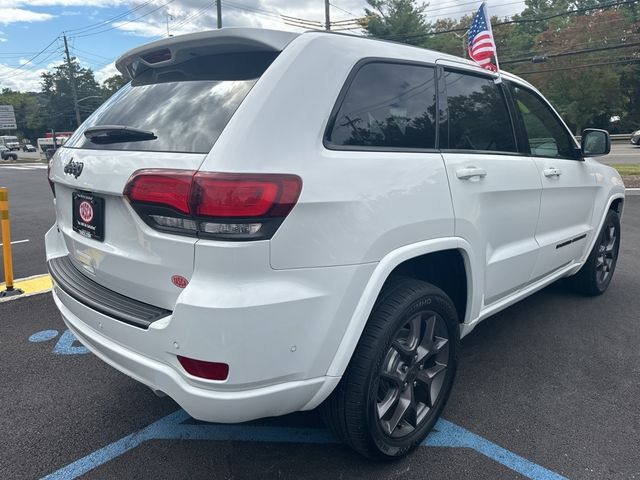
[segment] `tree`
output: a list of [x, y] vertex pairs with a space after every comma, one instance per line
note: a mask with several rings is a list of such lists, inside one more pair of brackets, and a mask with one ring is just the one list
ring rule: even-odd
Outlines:
[[471, 16], [466, 16], [459, 20], [450, 19], [450, 18], [437, 20], [433, 26], [432, 33], [461, 29], [462, 31], [427, 36], [422, 39], [421, 46], [430, 49], [458, 56], [465, 56], [467, 48], [466, 45], [466, 38], [464, 31], [469, 27]]
[[514, 67], [515, 72], [521, 71], [542, 70], [540, 74], [533, 73], [530, 78], [545, 94], [560, 111], [578, 135], [584, 127], [618, 128], [609, 121], [613, 117], [624, 117], [630, 106], [629, 92], [634, 90], [633, 84], [638, 85], [638, 78], [627, 83], [626, 89], [621, 88], [621, 77], [624, 66], [597, 65], [633, 55], [637, 48], [631, 47], [598, 52], [553, 57], [553, 55], [586, 50], [596, 47], [624, 45], [633, 28], [618, 10], [593, 11], [583, 15], [572, 16], [562, 28], [551, 27], [534, 38], [540, 52], [550, 57], [548, 61], [534, 68], [529, 64], [519, 64]]
[[[59, 131], [72, 131], [77, 128], [74, 110], [74, 102], [71, 88], [69, 68], [66, 63], [54, 68], [53, 72], [42, 73], [42, 91], [48, 112], [47, 124], [52, 128]], [[81, 119], [86, 119], [102, 102], [102, 91], [91, 69], [81, 67], [76, 59], [72, 57], [71, 66], [71, 75], [75, 77]]]
[[423, 3], [418, 3], [414, 0], [367, 0], [368, 5], [372, 8], [365, 8], [365, 19], [362, 24], [369, 35], [374, 37], [401, 41], [408, 44], [419, 45], [423, 42], [424, 36], [431, 28], [424, 15], [425, 10], [429, 4]]
[[118, 90], [130, 81], [124, 75], [118, 74], [110, 77], [104, 80], [102, 86], [103, 95], [105, 100], [114, 94]]
[[[43, 113], [38, 100], [38, 94], [31, 92], [18, 92], [4, 87], [0, 93], [0, 104], [13, 106], [16, 119], [17, 127], [15, 134], [21, 139], [28, 139], [33, 143], [44, 129]], [[14, 133], [12, 132], [2, 132], [2, 134]]]

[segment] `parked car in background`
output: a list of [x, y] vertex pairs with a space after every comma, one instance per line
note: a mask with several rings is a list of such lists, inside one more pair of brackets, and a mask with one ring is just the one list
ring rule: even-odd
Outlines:
[[3, 146], [12, 151], [21, 149], [20, 148], [20, 143], [17, 137], [16, 136], [8, 135], [4, 135], [0, 136], [0, 146]]
[[55, 283], [53, 298], [71, 332], [102, 360], [160, 393], [169, 395], [197, 420], [232, 423], [320, 407], [326, 422], [343, 441], [367, 457], [386, 459], [402, 456], [425, 438], [442, 412], [453, 385], [462, 338], [486, 318], [564, 277], [573, 290], [592, 297], [606, 292], [617, 262], [625, 190], [618, 171], [593, 159], [610, 151], [609, 134], [602, 130], [584, 129], [581, 146], [546, 99], [529, 82], [505, 72], [499, 77], [464, 59], [407, 45], [323, 32], [302, 33], [232, 28], [167, 38], [132, 50], [115, 62], [119, 70], [133, 79], [93, 113], [51, 159], [49, 175], [58, 220], [45, 236], [48, 266]]
[[64, 142], [70, 137], [61, 136], [56, 137], [56, 143], [54, 147], [54, 142], [52, 137], [45, 137], [37, 139], [37, 147], [36, 151], [40, 154], [40, 159], [44, 161], [50, 159], [54, 151], [64, 144]]
[[22, 146], [22, 150], [25, 152], [36, 152], [36, 147], [30, 144], [23, 144]]
[[631, 134], [630, 141], [632, 144], [636, 145], [640, 145], [640, 130], [637, 130]]
[[18, 157], [16, 153], [13, 152], [5, 146], [4, 145], [0, 145], [0, 158], [3, 160], [17, 160]]

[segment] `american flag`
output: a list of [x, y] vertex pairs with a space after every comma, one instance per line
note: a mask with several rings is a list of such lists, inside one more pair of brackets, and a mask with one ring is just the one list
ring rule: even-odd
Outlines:
[[[496, 72], [498, 72], [498, 68], [497, 52], [485, 3], [483, 2], [475, 16], [468, 33], [468, 49], [470, 57], [483, 68]], [[492, 62], [492, 56], [495, 59], [495, 63]]]

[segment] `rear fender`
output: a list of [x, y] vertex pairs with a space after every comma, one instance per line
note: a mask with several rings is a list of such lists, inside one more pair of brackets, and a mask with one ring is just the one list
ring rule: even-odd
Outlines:
[[389, 253], [381, 260], [370, 278], [355, 309], [346, 331], [327, 372], [327, 376], [341, 376], [347, 367], [373, 308], [375, 302], [385, 282], [393, 270], [399, 265], [407, 260], [423, 255], [440, 251], [456, 249], [462, 252], [467, 274], [467, 307], [464, 323], [469, 323], [478, 316], [482, 300], [483, 282], [482, 275], [478, 275], [477, 261], [473, 255], [470, 244], [461, 238], [451, 237], [428, 240], [404, 246]]

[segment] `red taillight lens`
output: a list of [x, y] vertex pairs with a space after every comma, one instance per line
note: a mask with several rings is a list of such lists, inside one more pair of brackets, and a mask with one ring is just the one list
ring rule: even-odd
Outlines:
[[184, 214], [190, 214], [190, 209], [189, 200], [194, 171], [165, 171], [143, 170], [133, 174], [124, 190], [124, 195], [132, 202], [143, 203], [147, 203], [169, 207], [178, 211]]
[[130, 201], [133, 207], [150, 226], [162, 230], [211, 238], [233, 240], [249, 240], [270, 238], [297, 202], [302, 188], [302, 181], [298, 176], [286, 174], [246, 174], [212, 173], [177, 170], [141, 170], [134, 173], [125, 187], [124, 194]]
[[229, 365], [225, 363], [213, 362], [197, 360], [181, 356], [177, 356], [178, 359], [183, 368], [191, 375], [205, 379], [222, 381], [228, 379], [229, 369]]
[[301, 191], [301, 181], [299, 177], [291, 175], [244, 175], [212, 173], [197, 173], [194, 179], [194, 212], [196, 216], [222, 218], [278, 216], [286, 216], [294, 205]]

